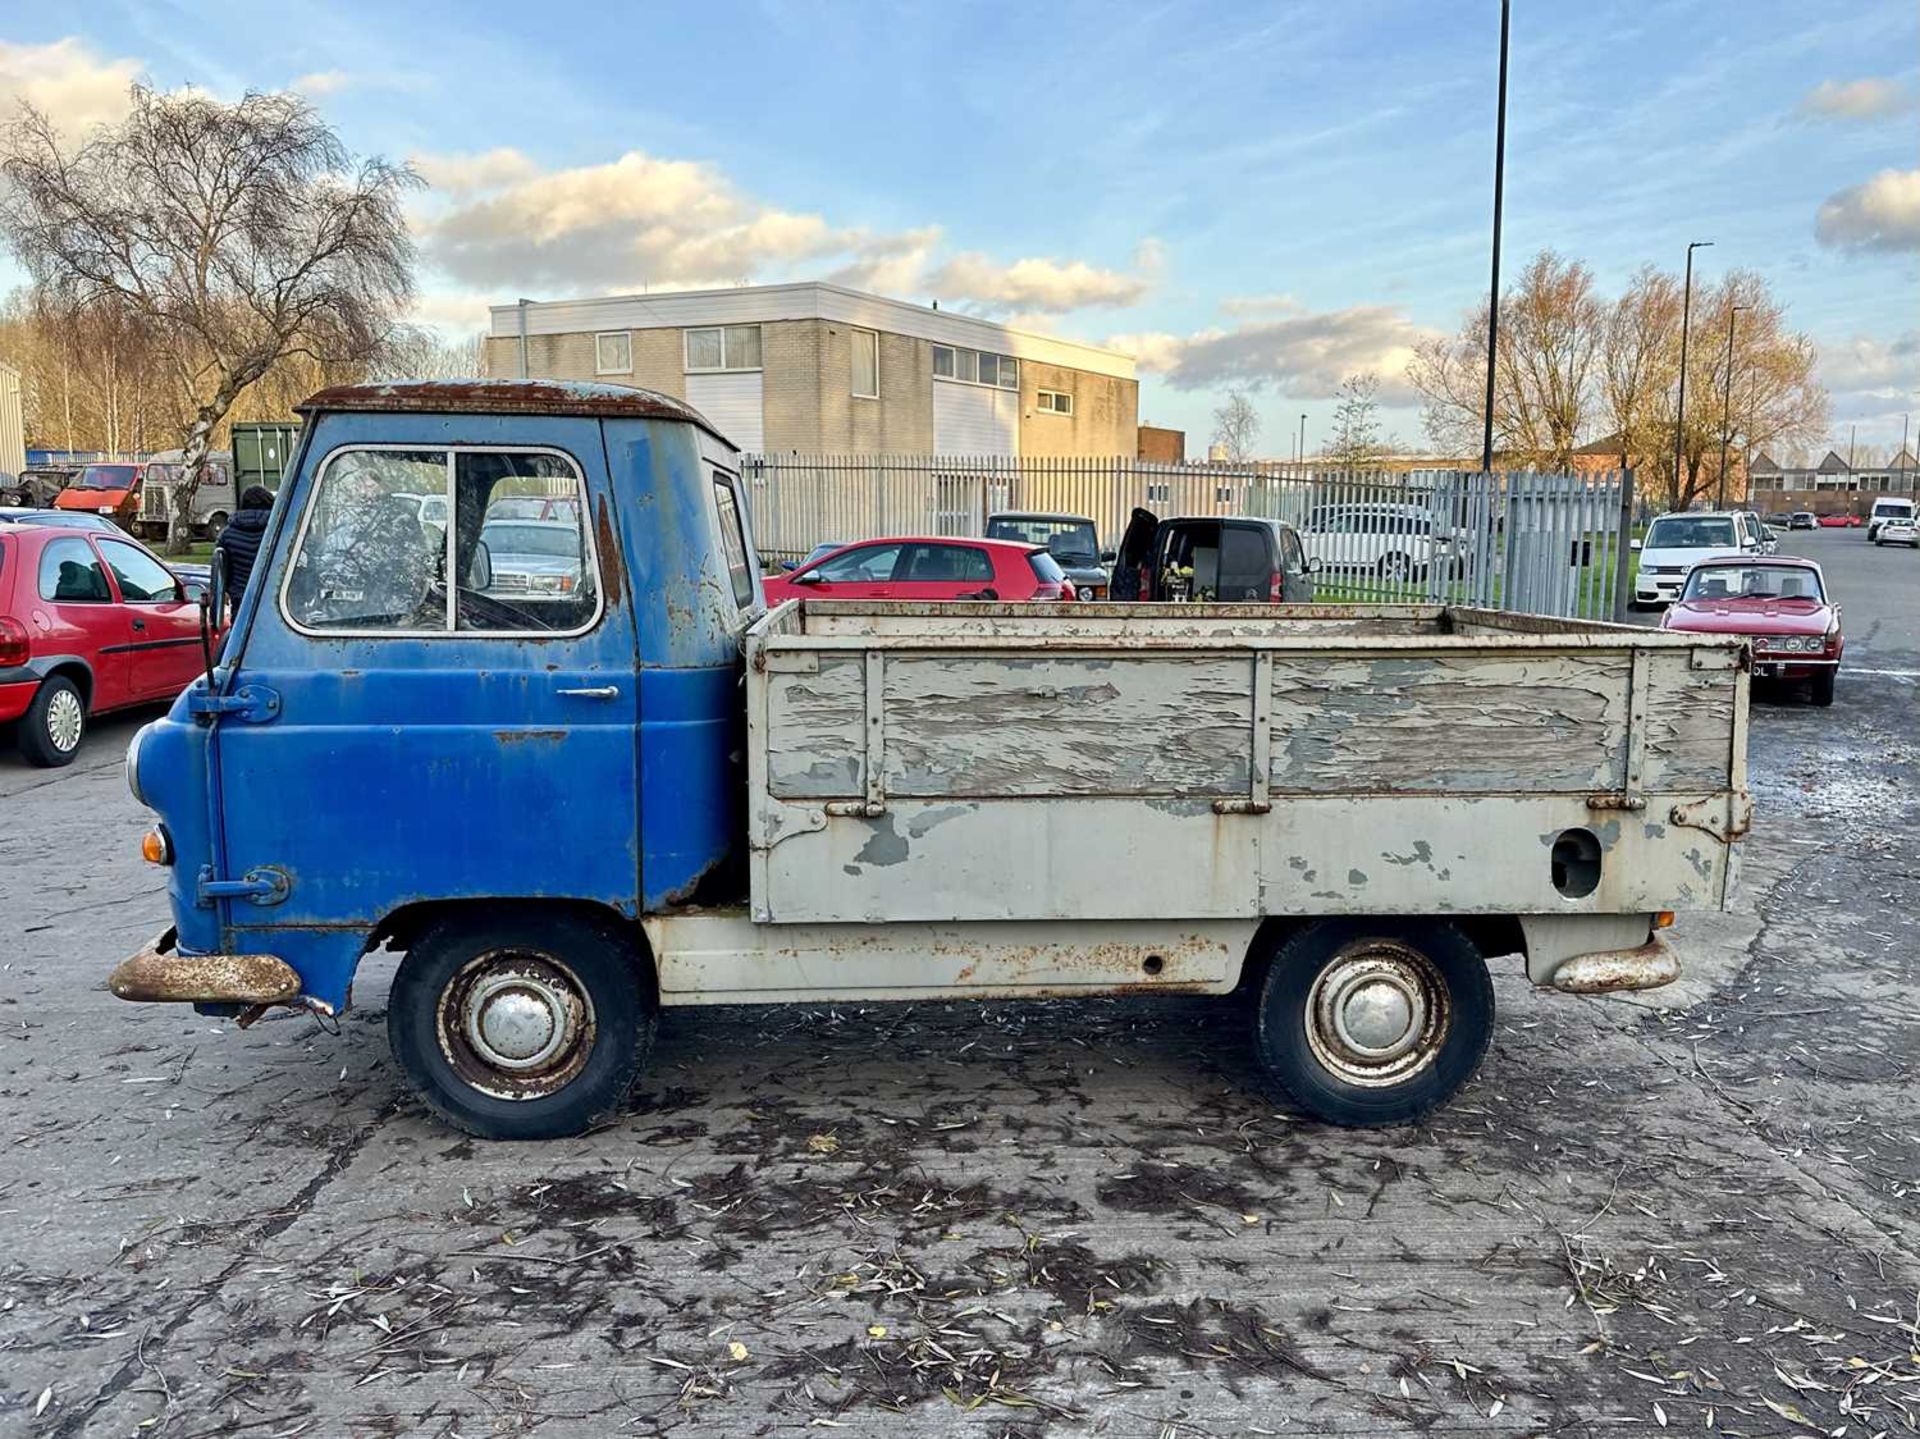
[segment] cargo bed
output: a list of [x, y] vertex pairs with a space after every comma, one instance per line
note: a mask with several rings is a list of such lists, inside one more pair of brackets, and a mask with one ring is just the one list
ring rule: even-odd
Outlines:
[[1741, 641], [1454, 607], [890, 604], [806, 601], [782, 605], [749, 630], [747, 641], [752, 915], [764, 923], [1258, 917], [1277, 914], [1626, 914], [1724, 905], [1734, 838], [1745, 829], [1746, 653]]

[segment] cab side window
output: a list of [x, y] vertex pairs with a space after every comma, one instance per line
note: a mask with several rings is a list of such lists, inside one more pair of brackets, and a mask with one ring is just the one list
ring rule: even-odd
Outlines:
[[111, 595], [105, 573], [88, 543], [80, 538], [63, 538], [48, 543], [41, 552], [38, 576], [38, 592], [41, 599], [51, 603], [110, 603]]
[[567, 458], [549, 452], [424, 449], [343, 450], [327, 457], [285, 587], [285, 611], [298, 627], [327, 632], [444, 633], [452, 631], [510, 634], [577, 631], [591, 624], [600, 610], [582, 477]]
[[736, 490], [730, 478], [719, 471], [714, 471], [712, 480], [723, 550], [729, 573], [733, 595], [739, 608], [748, 609], [753, 605], [756, 595], [755, 579], [748, 555], [743, 520]]

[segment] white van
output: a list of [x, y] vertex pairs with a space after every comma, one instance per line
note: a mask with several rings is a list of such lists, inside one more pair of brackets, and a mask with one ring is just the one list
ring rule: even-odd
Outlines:
[[1756, 521], [1750, 525], [1744, 513], [1724, 512], [1675, 512], [1657, 517], [1649, 526], [1643, 540], [1632, 541], [1632, 548], [1639, 552], [1639, 564], [1634, 584], [1633, 607], [1637, 609], [1669, 604], [1678, 597], [1691, 567], [1708, 559], [1761, 553], [1765, 542]]
[[1896, 519], [1912, 521], [1916, 514], [1915, 501], [1910, 498], [1881, 497], [1875, 500], [1868, 520], [1867, 539], [1879, 544], [1881, 526], [1888, 520]]

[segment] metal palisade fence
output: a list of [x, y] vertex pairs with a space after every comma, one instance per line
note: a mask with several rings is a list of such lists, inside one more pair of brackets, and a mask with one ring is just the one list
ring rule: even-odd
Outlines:
[[1091, 518], [1105, 552], [1115, 550], [1136, 507], [1164, 518], [1212, 516], [1278, 519], [1297, 530], [1321, 601], [1455, 603], [1561, 616], [1612, 620], [1623, 613], [1631, 578], [1626, 560], [1633, 484], [1628, 473], [1552, 474], [1455, 470], [1366, 471], [1277, 464], [1162, 464], [1125, 458], [810, 454], [749, 455], [742, 459], [757, 546], [769, 562], [797, 561], [819, 545], [886, 536], [981, 537], [996, 512], [1034, 512]]

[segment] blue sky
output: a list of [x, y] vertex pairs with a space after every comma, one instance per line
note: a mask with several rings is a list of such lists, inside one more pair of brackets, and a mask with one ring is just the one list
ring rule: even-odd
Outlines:
[[[452, 330], [479, 328], [487, 301], [783, 278], [827, 277], [1097, 341], [1121, 338], [1143, 358], [1142, 419], [1184, 427], [1198, 452], [1223, 383], [1253, 381], [1268, 453], [1287, 454], [1298, 414], [1322, 434], [1340, 376], [1363, 367], [1394, 374], [1422, 333], [1453, 329], [1486, 287], [1498, 6], [1487, 0], [1248, 4], [728, 3], [617, 5], [126, 2], [18, 9], [0, 23], [0, 103], [22, 94], [81, 123], [106, 113], [130, 77], [223, 93], [297, 85], [360, 151], [412, 158], [432, 184], [415, 205], [427, 266], [421, 315]], [[1609, 292], [1645, 261], [1677, 269], [1688, 239], [1716, 241], [1697, 261], [1705, 278], [1736, 265], [1762, 271], [1821, 350], [1838, 435], [1892, 445], [1920, 384], [1920, 9], [1907, 0], [1878, 3], [1519, 3], [1514, 19], [1506, 225], [1509, 274], [1542, 246], [1588, 261]], [[1421, 443], [1417, 410], [1401, 403], [1386, 418], [1403, 443]]]

